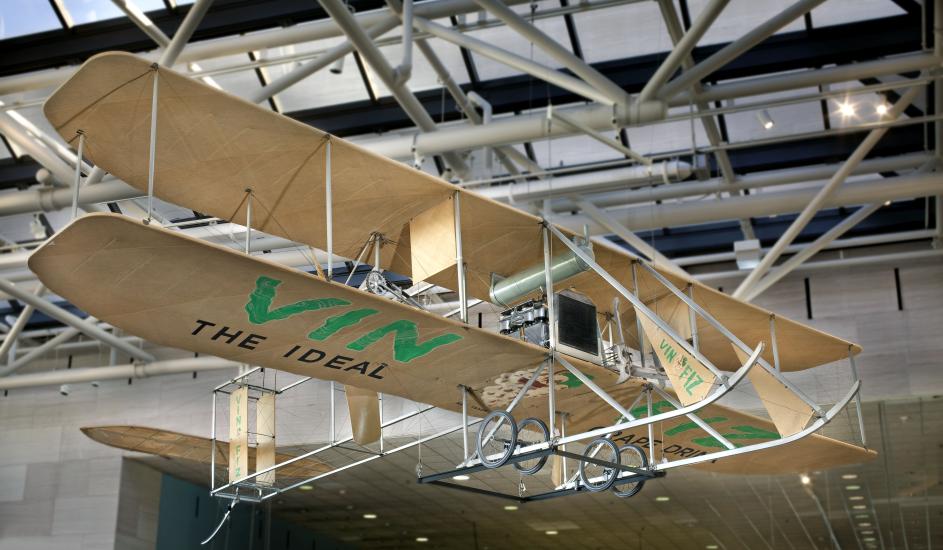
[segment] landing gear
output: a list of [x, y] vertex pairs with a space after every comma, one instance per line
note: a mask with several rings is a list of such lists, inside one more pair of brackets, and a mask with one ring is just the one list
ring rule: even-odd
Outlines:
[[484, 466], [491, 469], [500, 467], [507, 463], [515, 450], [518, 436], [518, 427], [511, 415], [505, 411], [497, 410], [491, 412], [482, 422], [478, 434], [476, 447], [479, 459]]
[[[527, 418], [521, 422], [518, 428], [518, 437], [516, 447], [518, 449], [546, 442], [550, 440], [550, 435], [549, 430], [545, 423], [541, 420], [536, 418]], [[547, 461], [548, 456], [547, 455], [531, 460], [525, 460], [514, 463], [514, 468], [524, 475], [533, 475], [540, 471]]]
[[[619, 448], [620, 460], [623, 465], [644, 470], [648, 470], [648, 459], [643, 449], [636, 445], [629, 444]], [[642, 479], [637, 481], [617, 484], [613, 486], [613, 493], [620, 498], [629, 498], [640, 492], [646, 480]]]
[[619, 448], [611, 439], [599, 438], [590, 443], [584, 452], [579, 464], [580, 480], [587, 490], [594, 492], [604, 491], [612, 487], [619, 475], [620, 455]]

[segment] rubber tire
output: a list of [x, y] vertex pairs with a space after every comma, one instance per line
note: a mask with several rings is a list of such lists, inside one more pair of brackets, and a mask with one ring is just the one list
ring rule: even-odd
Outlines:
[[[583, 486], [591, 492], [601, 492], [610, 489], [613, 485], [618, 475], [618, 470], [613, 470], [611, 474], [606, 481], [598, 485], [593, 485], [588, 482], [585, 470], [586, 462], [581, 460], [579, 466], [580, 479]], [[619, 450], [615, 443], [610, 439], [603, 438], [599, 438], [590, 443], [584, 453], [586, 457], [588, 452], [598, 444], [602, 444], [609, 447], [613, 452], [616, 464], [621, 464]]]
[[[535, 425], [543, 435], [542, 443], [549, 441], [549, 430], [545, 423], [540, 419], [531, 417], [523, 420], [518, 426], [518, 440], [515, 446], [515, 451], [520, 445], [519, 437], [527, 425]], [[538, 462], [533, 467], [525, 468], [518, 462], [514, 462], [514, 468], [524, 475], [533, 475], [540, 471], [547, 461], [550, 456], [545, 456], [540, 458]]]
[[[492, 469], [505, 465], [511, 457], [516, 447], [518, 428], [513, 418], [508, 412], [501, 410], [495, 410], [488, 414], [482, 422], [478, 434], [476, 442], [476, 449], [481, 464], [487, 468]], [[485, 454], [482, 450], [482, 439], [485, 435], [485, 429], [488, 428], [489, 421], [496, 417], [501, 417], [510, 426], [511, 432], [511, 439], [504, 452], [498, 460], [488, 461]]]
[[[630, 489], [624, 490], [620, 490], [615, 484], [612, 489], [613, 493], [620, 498], [629, 498], [641, 491], [645, 483], [645, 479], [632, 484]], [[642, 464], [641, 468], [647, 469], [649, 465], [647, 454], [645, 452], [640, 446], [629, 444], [619, 448], [620, 460], [623, 452], [629, 450], [640, 455]]]

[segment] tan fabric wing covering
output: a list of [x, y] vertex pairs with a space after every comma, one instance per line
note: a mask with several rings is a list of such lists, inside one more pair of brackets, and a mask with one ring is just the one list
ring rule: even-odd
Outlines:
[[[255, 226], [263, 231], [324, 249], [326, 245], [325, 211], [325, 133], [214, 89], [163, 67], [159, 72], [159, 99], [156, 195], [164, 200], [226, 219], [244, 223], [246, 188], [253, 189]], [[150, 62], [130, 54], [113, 52], [94, 56], [47, 101], [43, 111], [64, 139], [72, 139], [80, 128], [87, 134], [86, 151], [91, 160], [139, 189], [146, 190], [151, 88], [154, 76]], [[335, 253], [352, 258], [373, 232], [379, 232], [396, 244], [383, 247], [383, 268], [413, 276], [409, 221], [447, 201], [458, 188], [439, 179], [363, 149], [340, 138], [332, 137], [332, 181]], [[507, 276], [543, 260], [539, 218], [461, 189], [463, 249], [468, 272], [468, 296], [488, 301], [491, 273]], [[782, 371], [800, 370], [842, 359], [861, 350], [846, 341], [783, 318], [776, 319]], [[681, 288], [693, 283], [695, 299], [745, 342], [769, 341], [769, 312], [734, 299], [701, 284], [663, 273]], [[701, 350], [719, 369], [734, 370], [740, 365], [727, 340], [702, 319], [697, 319]], [[655, 308], [678, 312], [672, 323], [687, 336], [684, 307], [649, 275], [639, 268], [641, 295]], [[618, 293], [595, 274], [588, 272], [565, 281], [559, 287], [571, 287], [591, 297], [602, 311]], [[596, 246], [596, 261], [631, 289], [631, 254], [613, 247]], [[631, 304], [621, 299], [628, 345], [637, 345]], [[449, 288], [455, 288], [455, 269], [445, 269], [427, 280]], [[767, 345], [763, 358], [772, 362], [771, 345]], [[562, 250], [562, 243], [556, 242], [553, 250]]]
[[[454, 199], [451, 198], [417, 216], [409, 223], [409, 247], [411, 259], [411, 269], [412, 277], [417, 281], [424, 281], [456, 265], [456, 247], [455, 232]], [[454, 278], [455, 269], [448, 270]]]
[[[755, 365], [748, 374], [749, 379], [760, 398], [780, 434], [784, 437], [794, 434], [804, 429], [813, 415], [813, 408], [803, 401], [800, 397], [770, 374], [767, 370]], [[745, 363], [749, 357], [736, 347], [735, 352]]]
[[345, 389], [353, 440], [360, 445], [366, 445], [379, 440], [381, 435], [380, 406], [377, 391], [367, 390], [347, 385]]
[[[90, 438], [105, 445], [129, 451], [150, 454], [167, 458], [188, 460], [209, 465], [211, 461], [212, 439], [148, 427], [115, 425], [111, 426], [83, 427], [81, 431]], [[297, 479], [305, 479], [329, 471], [329, 466], [314, 458], [304, 458], [278, 469], [279, 475]], [[219, 468], [226, 468], [229, 454], [229, 446], [227, 442], [216, 441], [216, 461]], [[249, 447], [247, 456], [250, 469], [255, 470], [255, 448]], [[281, 462], [294, 457], [291, 455], [276, 453], [276, 461]]]

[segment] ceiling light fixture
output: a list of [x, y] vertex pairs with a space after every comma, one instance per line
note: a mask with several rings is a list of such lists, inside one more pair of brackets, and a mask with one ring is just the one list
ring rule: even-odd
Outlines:
[[346, 55], [337, 59], [332, 65], [329, 70], [333, 74], [337, 75], [342, 74], [344, 66], [344, 62]]
[[373, 519], [377, 519], [378, 516], [376, 514], [372, 513], [365, 513], [367, 514], [363, 514], [363, 518], [366, 519], [372, 520]]
[[775, 124], [769, 113], [767, 109], [760, 110], [756, 114], [757, 119], [765, 130], [769, 130], [773, 128]]
[[840, 477], [845, 480], [852, 480], [857, 479], [858, 475], [856, 474], [850, 473], [852, 474], [844, 474]]
[[505, 507], [504, 505], [504, 510], [509, 511], [514, 511], [518, 510], [518, 506], [514, 505], [506, 505]]
[[860, 505], [854, 505], [853, 504], [852, 509], [857, 510], [863, 510], [867, 509], [867, 506], [858, 504]]
[[854, 104], [853, 104], [846, 100], [846, 101], [839, 103], [839, 113], [844, 117], [851, 117], [856, 114], [856, 110]]
[[670, 497], [666, 496], [659, 496], [655, 498], [656, 503], [657, 502], [666, 502], [670, 501]]
[[807, 485], [811, 484], [811, 479], [808, 475], [804, 474], [803, 474], [801, 475], [800, 476], [800, 481], [803, 485]]
[[847, 485], [845, 488], [846, 490], [851, 491], [856, 491], [861, 489], [860, 485]]
[[457, 476], [453, 476], [453, 479], [457, 481], [467, 481], [471, 478], [467, 475], [455, 475]]
[[855, 496], [853, 496], [849, 497], [849, 500], [852, 501], [857, 501], [864, 500], [864, 497], [859, 495]]
[[545, 531], [546, 536], [547, 535], [554, 536], [558, 534], [558, 531], [556, 530], [549, 530]]
[[424, 543], [429, 541], [430, 540], [426, 537], [424, 537], [420, 536], [420, 537], [415, 538], [416, 542]]
[[299, 487], [300, 490], [305, 491], [309, 491], [313, 489], [313, 486], [309, 485], [303, 485]]
[[706, 545], [705, 548], [707, 550], [716, 550], [718, 549], [718, 545], [714, 544], [709, 544], [711, 545]]
[[878, 116], [884, 116], [888, 113], [889, 109], [887, 104], [883, 102], [880, 103], [875, 106], [875, 109]]
[[872, 524], [868, 522], [859, 522], [859, 527], [867, 528], [872, 526]]

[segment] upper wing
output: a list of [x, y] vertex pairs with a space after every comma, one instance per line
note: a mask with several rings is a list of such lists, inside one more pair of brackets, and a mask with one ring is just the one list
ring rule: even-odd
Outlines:
[[[162, 199], [225, 219], [245, 220], [246, 189], [252, 189], [255, 226], [262, 231], [326, 249], [325, 205], [326, 141], [330, 138], [334, 253], [353, 258], [371, 233], [381, 233], [394, 244], [382, 247], [382, 267], [450, 288], [455, 284], [454, 254], [447, 242], [452, 196], [461, 195], [461, 225], [469, 295], [488, 301], [492, 274], [508, 276], [543, 260], [539, 218], [456, 187], [439, 179], [262, 108], [164, 68], [154, 71], [150, 62], [127, 53], [105, 53], [92, 58], [45, 103], [44, 113], [63, 137], [71, 140], [79, 129], [86, 133], [86, 153], [91, 160], [142, 191], [146, 189], [152, 81], [158, 77], [159, 97], [155, 191]], [[778, 316], [776, 328], [781, 370], [799, 370], [842, 359], [861, 350], [851, 343]], [[769, 312], [730, 297], [694, 281], [662, 273], [682, 289], [691, 283], [695, 300], [750, 346], [769, 339]], [[687, 309], [649, 274], [639, 269], [639, 295], [663, 317], [677, 317], [676, 328], [685, 329]], [[726, 338], [700, 318], [698, 324], [700, 350], [720, 368], [731, 371], [740, 365]], [[591, 296], [602, 312], [619, 294], [592, 272], [587, 272], [562, 283]], [[597, 245], [596, 261], [630, 288], [632, 256], [623, 250]], [[631, 309], [623, 299], [627, 343], [638, 346]], [[766, 345], [765, 360], [772, 362], [772, 346]]]
[[[95, 441], [112, 447], [164, 457], [189, 460], [205, 464], [211, 464], [213, 443], [211, 439], [154, 428], [135, 426], [98, 426], [80, 428], [84, 434]], [[310, 457], [295, 461], [278, 469], [280, 476], [305, 479], [328, 471], [332, 468], [319, 460]], [[215, 460], [219, 466], [226, 467], [229, 455], [227, 442], [217, 440]], [[254, 470], [256, 448], [248, 447], [249, 468]], [[276, 462], [281, 462], [295, 457], [278, 452]]]

